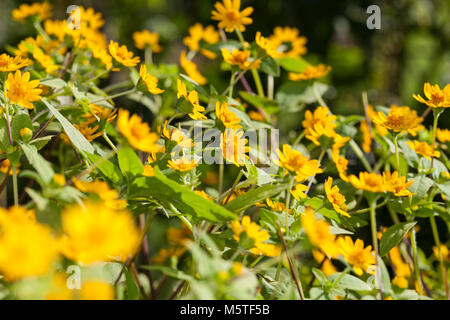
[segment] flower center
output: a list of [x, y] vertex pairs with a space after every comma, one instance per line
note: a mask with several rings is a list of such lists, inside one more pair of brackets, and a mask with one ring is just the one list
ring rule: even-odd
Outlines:
[[236, 10], [230, 10], [226, 13], [226, 17], [231, 21], [237, 21], [239, 19], [240, 15], [238, 11]]

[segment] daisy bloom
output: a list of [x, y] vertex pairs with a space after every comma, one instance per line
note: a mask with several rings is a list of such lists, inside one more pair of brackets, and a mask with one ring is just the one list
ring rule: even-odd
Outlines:
[[383, 177], [377, 173], [361, 172], [359, 174], [359, 178], [354, 175], [349, 176], [349, 181], [355, 188], [368, 191], [377, 193], [378, 192], [382, 192], [386, 191], [385, 183]]
[[119, 63], [127, 67], [133, 67], [137, 65], [140, 61], [140, 57], [134, 57], [133, 53], [130, 51], [128, 51], [127, 46], [123, 45], [119, 47], [118, 43], [111, 40], [109, 46], [109, 52], [114, 59]]
[[249, 17], [253, 11], [253, 7], [248, 7], [241, 11], [240, 10], [241, 0], [223, 0], [223, 3], [217, 1], [214, 6], [216, 8], [212, 12], [212, 19], [219, 21], [218, 27], [223, 29], [227, 32], [233, 32], [235, 28], [242, 32], [245, 31], [245, 25], [251, 24], [253, 20]]
[[408, 189], [413, 183], [415, 181], [411, 180], [407, 182], [406, 177], [402, 176], [401, 177], [397, 171], [392, 172], [387, 171], [383, 173], [383, 179], [386, 186], [387, 191], [392, 193], [396, 196], [412, 196], [412, 194]]
[[277, 152], [279, 159], [277, 162], [280, 166], [297, 175], [297, 181], [300, 182], [305, 181], [308, 177], [312, 177], [319, 173], [322, 173], [323, 171], [320, 167], [320, 163], [316, 160], [309, 160], [309, 158], [302, 155], [300, 151], [294, 150], [288, 145], [284, 144], [282, 147], [282, 151], [277, 149]]
[[362, 240], [358, 239], [354, 242], [350, 236], [343, 237], [339, 237], [337, 240], [340, 250], [340, 251], [349, 264], [351, 264], [355, 273], [359, 276], [371, 269], [372, 269], [375, 264], [375, 256], [371, 245], [364, 248], [364, 244]]
[[344, 157], [339, 155], [339, 153], [332, 153], [332, 160], [335, 164], [340, 177], [343, 181], [348, 182], [349, 180], [347, 175], [348, 165], [348, 160]]
[[316, 79], [326, 76], [331, 70], [331, 67], [323, 64], [320, 64], [316, 66], [310, 66], [312, 65], [307, 66], [305, 70], [300, 73], [296, 73], [290, 72], [289, 75], [289, 80], [294, 81], [298, 81]]
[[306, 185], [300, 184], [296, 184], [293, 189], [290, 191], [291, 193], [297, 201], [301, 201], [299, 200], [303, 199], [307, 198], [307, 196], [304, 192], [308, 190], [308, 188]]
[[239, 68], [243, 70], [247, 70], [256, 69], [260, 67], [261, 59], [250, 61], [249, 58], [251, 54], [250, 50], [245, 50], [241, 51], [236, 49], [233, 49], [231, 53], [228, 49], [224, 48], [223, 48], [221, 52], [225, 61], [226, 62], [232, 65], [238, 66]]
[[423, 118], [418, 116], [416, 111], [411, 109], [406, 106], [400, 106], [392, 105], [387, 116], [383, 112], [379, 112], [373, 117], [372, 121], [376, 124], [398, 133], [403, 132], [407, 132], [416, 137], [418, 131], [424, 130], [424, 126], [420, 124], [423, 122]]
[[242, 128], [242, 126], [238, 124], [242, 121], [241, 120], [234, 112], [230, 111], [228, 107], [228, 103], [222, 103], [218, 101], [219, 102], [216, 102], [215, 110], [217, 118], [220, 120], [225, 127], [226, 128], [238, 129]]
[[80, 299], [85, 300], [114, 300], [115, 294], [115, 290], [113, 286], [108, 283], [95, 280], [90, 280], [92, 281], [87, 281], [82, 284], [80, 291]]
[[248, 143], [248, 139], [243, 138], [244, 131], [228, 128], [221, 136], [221, 140], [222, 152], [223, 156], [226, 160], [231, 162], [238, 166], [242, 166], [245, 164], [244, 160], [248, 158], [249, 147], [245, 145]]
[[132, 36], [135, 44], [136, 48], [143, 50], [147, 47], [148, 47], [152, 50], [150, 51], [157, 53], [162, 51], [162, 47], [159, 44], [159, 34], [150, 32], [148, 30], [144, 30], [142, 31], [138, 31], [134, 32]]
[[194, 159], [190, 160], [186, 157], [182, 157], [175, 160], [169, 160], [168, 163], [168, 167], [176, 171], [185, 172], [190, 171], [196, 167], [198, 166], [198, 162]]
[[299, 31], [297, 28], [285, 27], [281, 27], [279, 26], [274, 28], [273, 34], [270, 39], [277, 47], [282, 57], [298, 57], [304, 55], [307, 51], [306, 45], [307, 41], [306, 37], [302, 36], [299, 36]]
[[13, 19], [19, 22], [24, 23], [29, 17], [36, 16], [39, 21], [41, 21], [51, 17], [51, 12], [52, 6], [46, 1], [42, 3], [35, 2], [30, 5], [26, 4], [22, 4], [16, 9], [12, 10], [12, 15]]
[[305, 113], [305, 119], [302, 123], [305, 130], [305, 137], [312, 141], [315, 145], [320, 145], [319, 138], [323, 135], [327, 137], [332, 138], [336, 135], [335, 130], [336, 126], [335, 121], [337, 117], [331, 114], [328, 108], [320, 106], [315, 109], [313, 113], [308, 109]]
[[424, 93], [427, 100], [422, 97], [422, 96], [414, 94], [413, 98], [422, 103], [423, 103], [432, 108], [446, 108], [450, 107], [450, 84], [448, 84], [441, 90], [438, 84], [432, 85], [427, 82], [424, 85]]
[[19, 105], [28, 109], [34, 109], [32, 102], [40, 100], [41, 98], [40, 93], [41, 95], [42, 90], [37, 88], [39, 85], [39, 80], [34, 80], [30, 81], [30, 73], [26, 71], [23, 75], [18, 69], [15, 74], [9, 73], [5, 84], [6, 88], [6, 96], [10, 101], [11, 103]]
[[177, 79], [177, 98], [180, 99], [180, 97], [184, 97], [185, 100], [191, 104], [192, 108], [192, 109], [189, 114], [190, 117], [195, 120], [206, 120], [207, 118], [206, 116], [201, 113], [201, 112], [205, 111], [205, 108], [199, 104], [199, 100], [198, 93], [197, 91], [193, 90], [188, 93], [186, 87], [185, 83], [183, 82], [179, 79]]
[[186, 59], [186, 52], [184, 49], [181, 53], [180, 60], [180, 64], [181, 66], [185, 71], [189, 77], [200, 85], [203, 85], [207, 83], [207, 79], [200, 73], [195, 63], [191, 61]]
[[129, 111], [124, 109], [120, 109], [118, 114], [117, 125], [122, 135], [126, 137], [129, 143], [135, 148], [142, 151], [147, 152], [156, 152], [160, 149], [158, 145], [157, 146], [158, 136], [156, 133], [150, 131], [150, 126], [146, 123], [141, 121], [140, 117], [134, 113], [130, 118]]
[[0, 72], [11, 72], [16, 71], [24, 67], [29, 66], [33, 64], [33, 61], [29, 59], [20, 57], [21, 56], [15, 56], [14, 58], [4, 53], [0, 55]]
[[139, 73], [142, 80], [145, 84], [147, 88], [148, 92], [152, 93], [153, 94], [159, 94], [164, 92], [166, 90], [163, 90], [157, 87], [158, 83], [158, 79], [154, 76], [148, 73], [147, 71], [147, 67], [143, 64], [141, 64]]
[[429, 160], [431, 160], [432, 156], [434, 158], [439, 158], [441, 153], [437, 150], [435, 150], [435, 146], [429, 145], [428, 143], [424, 142], [420, 142], [416, 140], [413, 141], [408, 141], [406, 142], [408, 146], [418, 154], [422, 155], [424, 157]]
[[269, 56], [273, 58], [277, 58], [281, 56], [281, 53], [277, 51], [277, 44], [272, 41], [268, 38], [263, 37], [259, 31], [256, 33], [256, 37], [255, 40], [258, 46], [266, 52], [268, 56]]
[[446, 143], [450, 142], [450, 130], [448, 129], [443, 129], [437, 128], [436, 135], [437, 139], [442, 143]]
[[325, 190], [328, 201], [331, 203], [335, 211], [347, 217], [351, 217], [350, 216], [347, 212], [347, 205], [345, 204], [346, 200], [345, 196], [341, 194], [339, 188], [336, 186], [332, 186], [333, 179], [334, 178], [330, 177], [326, 180], [325, 185]]
[[33, 53], [33, 58], [37, 61], [38, 61], [41, 66], [45, 69], [46, 73], [50, 74], [54, 73], [54, 71], [58, 70], [58, 67], [54, 62], [51, 56], [44, 54], [44, 52], [39, 48], [34, 48]]

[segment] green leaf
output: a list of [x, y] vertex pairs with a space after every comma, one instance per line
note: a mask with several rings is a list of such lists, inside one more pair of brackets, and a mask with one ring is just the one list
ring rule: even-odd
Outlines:
[[34, 145], [37, 149], [38, 150], [42, 149], [54, 136], [53, 135], [50, 135], [38, 138], [37, 138], [29, 142], [30, 145]]
[[118, 151], [118, 158], [120, 169], [121, 169], [123, 174], [129, 174], [133, 176], [144, 173], [144, 167], [139, 158], [136, 154], [133, 149], [129, 148], [123, 148]]
[[448, 181], [446, 182], [441, 184], [437, 184], [438, 189], [441, 191], [446, 198], [446, 199], [450, 199], [450, 181]]
[[392, 226], [384, 232], [380, 241], [380, 256], [386, 255], [393, 247], [397, 246], [405, 235], [417, 222], [404, 222]]
[[159, 169], [155, 166], [154, 171], [154, 177], [137, 177], [132, 183], [129, 189], [129, 194], [138, 197], [146, 197], [150, 196], [155, 198], [167, 205], [173, 204], [182, 214], [188, 214], [196, 218], [201, 218], [216, 222], [237, 219], [236, 215], [223, 207], [210, 200], [204, 198], [198, 195], [189, 188], [174, 181], [163, 175]]
[[284, 191], [288, 188], [288, 184], [274, 184], [270, 185], [265, 185], [261, 187], [251, 190], [237, 197], [225, 205], [226, 208], [230, 210], [235, 212], [239, 212], [244, 210], [252, 206], [253, 204], [261, 201], [278, 194]]
[[21, 143], [20, 146], [23, 151], [29, 162], [36, 170], [44, 183], [49, 183], [52, 179], [54, 175], [54, 172], [52, 168], [50, 163], [41, 156], [37, 151], [36, 147], [28, 144]]
[[139, 288], [137, 284], [135, 282], [131, 274], [125, 266], [124, 267], [123, 265], [126, 282], [126, 299], [129, 300], [137, 300], [139, 297]]
[[63, 80], [58, 78], [51, 78], [53, 79], [49, 79], [41, 81], [40, 80], [40, 84], [53, 88], [58, 89], [62, 88], [67, 87], [67, 83]]
[[51, 104], [44, 99], [40, 99], [47, 107], [55, 117], [61, 124], [70, 140], [76, 148], [84, 154], [84, 152], [94, 154], [94, 148], [84, 136]]
[[[347, 289], [357, 291], [371, 291], [372, 289], [369, 285], [358, 278], [354, 276], [345, 273], [336, 285], [336, 287], [344, 289]], [[342, 273], [336, 273], [329, 276], [329, 280], [333, 282], [340, 277]]]
[[306, 69], [309, 64], [308, 62], [301, 58], [295, 57], [287, 57], [283, 58], [278, 58], [277, 60], [281, 67], [287, 71], [298, 73], [302, 72]]
[[[286, 82], [280, 86], [280, 87], [277, 91], [275, 98], [282, 108], [286, 108], [288, 112], [293, 112], [300, 111], [302, 107], [302, 104], [307, 104], [315, 102], [317, 99], [314, 93], [312, 86], [306, 83], [302, 82]], [[314, 87], [321, 96], [327, 91], [329, 87], [327, 85], [320, 83], [315, 83]]]
[[280, 67], [276, 60], [270, 57], [267, 57], [262, 60], [260, 70], [268, 74], [269, 75], [276, 77], [279, 77], [280, 73]]
[[194, 280], [193, 277], [179, 270], [164, 266], [148, 265], [150, 266], [142, 265], [144, 266], [140, 266], [140, 268], [145, 269], [152, 271], [159, 271], [166, 275], [176, 279], [190, 281]]
[[94, 154], [87, 154], [87, 157], [93, 162], [97, 164], [97, 168], [109, 179], [115, 184], [119, 184], [122, 180], [122, 175], [120, 169], [110, 161], [99, 156]]
[[316, 268], [312, 268], [312, 272], [317, 280], [318, 280], [322, 287], [326, 287], [329, 282], [326, 276], [321, 270]]
[[21, 136], [20, 135], [20, 130], [25, 127], [31, 129], [29, 130], [33, 130], [33, 127], [32, 122], [28, 114], [26, 113], [19, 113], [12, 118], [11, 125], [12, 136], [14, 141], [18, 141], [22, 140]]
[[255, 107], [263, 109], [266, 113], [271, 114], [272, 114], [277, 111], [278, 111], [279, 107], [278, 103], [276, 101], [263, 97], [251, 94], [245, 91], [240, 91], [239, 93], [242, 98]]
[[426, 194], [431, 187], [434, 183], [435, 182], [424, 175], [418, 175], [413, 177], [414, 182], [413, 183], [408, 189], [410, 192], [415, 193], [414, 198], [419, 200], [423, 199]]

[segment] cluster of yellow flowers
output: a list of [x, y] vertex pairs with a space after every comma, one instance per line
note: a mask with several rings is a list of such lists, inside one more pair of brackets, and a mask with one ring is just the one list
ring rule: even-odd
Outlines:
[[[304, 298], [303, 286], [310, 280], [309, 291], [322, 290], [326, 296], [356, 299], [364, 295], [377, 298], [398, 298], [414, 289], [414, 297], [423, 299], [427, 282], [447, 284], [445, 276], [450, 258], [445, 241], [441, 242], [435, 219], [448, 209], [450, 173], [448, 157], [450, 130], [437, 128], [439, 115], [450, 107], [450, 86], [424, 84], [424, 96], [412, 96], [433, 111], [433, 129], [427, 130], [425, 118], [408, 106], [373, 107], [365, 102], [365, 115], [353, 119], [333, 114], [317, 88], [317, 81], [331, 73], [331, 67], [323, 64], [313, 66], [307, 62], [307, 39], [294, 27], [276, 27], [271, 35], [265, 37], [258, 31], [251, 42], [246, 42], [243, 33], [252, 21], [253, 7], [241, 8], [241, 0], [224, 0], [215, 4], [211, 14], [218, 27], [196, 23], [187, 30], [177, 67], [160, 67], [152, 56], [163, 51], [159, 33], [143, 30], [133, 33], [134, 44], [144, 58], [106, 36], [101, 29], [105, 23], [101, 14], [90, 8], [79, 7], [80, 26], [76, 28], [65, 20], [52, 20], [52, 6], [47, 2], [22, 5], [11, 13], [15, 21], [32, 24], [40, 35], [26, 39], [0, 57], [1, 110], [0, 125], [0, 192], [10, 209], [0, 209], [0, 283], [6, 287], [33, 279], [45, 279], [46, 285], [37, 296], [48, 299], [114, 299], [131, 292], [130, 282], [138, 288], [137, 298], [156, 298], [168, 277], [183, 280], [173, 297], [182, 292], [189, 298], [197, 298], [199, 289], [207, 286], [215, 297], [242, 297], [242, 292], [224, 293], [234, 280], [250, 275], [262, 279], [246, 298], [266, 299], [284, 296], [278, 290], [281, 274], [291, 277], [300, 298]], [[306, 88], [314, 94], [314, 109], [306, 110], [298, 127], [300, 132], [293, 142], [283, 138], [283, 144], [268, 151], [253, 143], [246, 131], [275, 130], [278, 120], [275, 114], [284, 104], [275, 94], [274, 79], [278, 77], [283, 69], [291, 86]], [[84, 278], [78, 291], [67, 288], [65, 267], [72, 264], [91, 270], [105, 263], [116, 264], [122, 271], [114, 283], [99, 277]], [[222, 71], [231, 72], [228, 86], [220, 93], [193, 60], [199, 54], [219, 63]], [[429, 217], [435, 243], [433, 260], [424, 261], [416, 241], [414, 225], [423, 217]], [[147, 106], [152, 114], [152, 122], [126, 107], [115, 105], [119, 96]], [[129, 71], [130, 79], [101, 89], [100, 79], [124, 70]], [[394, 223], [381, 234], [376, 218], [385, 206]], [[219, 153], [221, 162], [210, 164], [200, 160], [197, 150]], [[199, 126], [203, 137], [217, 130], [216, 147], [197, 142]], [[370, 225], [371, 245], [351, 233]], [[383, 288], [382, 282], [390, 281], [384, 264], [392, 268], [394, 289]], [[155, 269], [164, 275], [155, 281], [150, 272]], [[253, 79], [256, 95], [246, 79], [249, 74]], [[425, 273], [433, 269], [433, 263], [439, 263], [440, 271]], [[439, 285], [432, 297], [443, 297]], [[266, 89], [260, 80], [263, 73], [268, 79]], [[147, 277], [149, 289], [141, 283], [142, 276]], [[435, 195], [440, 195], [444, 202], [434, 202]], [[239, 41], [228, 41], [234, 32]], [[321, 274], [334, 285], [324, 284]], [[245, 91], [236, 92], [240, 82]], [[364, 290], [354, 289], [363, 282]], [[344, 286], [353, 280], [354, 287]], [[212, 266], [204, 273], [204, 265]]]

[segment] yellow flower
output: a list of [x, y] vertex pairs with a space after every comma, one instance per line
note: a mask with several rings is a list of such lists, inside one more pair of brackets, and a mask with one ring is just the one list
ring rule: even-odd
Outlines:
[[151, 51], [157, 53], [162, 51], [162, 47], [159, 44], [159, 34], [157, 33], [152, 33], [147, 30], [142, 30], [144, 31], [140, 31], [134, 32], [132, 36], [136, 47], [137, 48], [141, 50], [144, 50], [147, 46], [150, 47]]
[[80, 298], [83, 300], [114, 300], [115, 293], [114, 291], [114, 287], [109, 284], [105, 282], [95, 281], [87, 281], [83, 283], [80, 292]]
[[20, 57], [21, 56], [15, 56], [14, 58], [4, 53], [0, 55], [0, 72], [11, 72], [16, 71], [24, 67], [32, 65], [33, 63], [34, 62], [29, 59]]
[[133, 67], [137, 65], [140, 61], [140, 57], [133, 57], [133, 53], [129, 51], [125, 45], [123, 45], [119, 47], [118, 43], [111, 40], [109, 46], [109, 52], [114, 59], [119, 63], [124, 65], [125, 66], [129, 67]]
[[326, 76], [331, 70], [331, 67], [323, 64], [318, 64], [320, 65], [314, 66], [308, 65], [305, 70], [300, 73], [296, 73], [290, 72], [289, 75], [289, 80], [294, 81], [298, 81], [316, 79]]
[[297, 182], [305, 181], [308, 177], [312, 177], [319, 173], [323, 172], [318, 161], [319, 160], [308, 160], [309, 158], [302, 155], [300, 151], [294, 150], [288, 145], [284, 144], [282, 148], [283, 151], [277, 149], [277, 152], [279, 159], [277, 162], [280, 166], [297, 175]]
[[186, 52], [184, 49], [181, 53], [180, 60], [180, 64], [181, 66], [185, 71], [189, 77], [200, 85], [203, 85], [207, 83], [207, 79], [198, 71], [197, 65], [193, 62], [189, 60], [186, 59]]
[[129, 111], [124, 109], [120, 109], [117, 122], [117, 125], [120, 131], [127, 139], [130, 144], [135, 148], [142, 151], [149, 152], [156, 152], [160, 149], [158, 145], [157, 146], [158, 136], [156, 133], [150, 131], [150, 128], [147, 123], [141, 121], [138, 115], [134, 114], [129, 118]]
[[186, 157], [182, 157], [177, 159], [168, 161], [168, 167], [176, 171], [185, 172], [190, 171], [196, 167], [198, 166], [198, 162], [194, 159], [190, 160]]
[[40, 3], [36, 2], [31, 4], [32, 5], [26, 4], [21, 4], [18, 8], [13, 10], [12, 15], [13, 19], [19, 22], [25, 22], [29, 17], [36, 16], [39, 21], [41, 21], [51, 17], [51, 11], [52, 7], [47, 1]]
[[[376, 132], [382, 136], [386, 136], [388, 133], [388, 129], [380, 124], [374, 123], [374, 117], [375, 119], [378, 115], [378, 112], [375, 110], [373, 106], [369, 105], [368, 104], [367, 113], [367, 114], [372, 123], [373, 124], [374, 124]], [[373, 132], [372, 135], [373, 137]]]
[[191, 139], [181, 130], [176, 128], [168, 129], [167, 126], [167, 120], [166, 120], [163, 125], [162, 130], [159, 127], [158, 130], [159, 132], [161, 130], [161, 134], [162, 136], [175, 142], [180, 146], [183, 148], [191, 148], [193, 145], [192, 139]]
[[407, 182], [406, 177], [402, 176], [399, 176], [399, 174], [396, 170], [392, 173], [388, 171], [387, 171], [383, 173], [383, 178], [386, 190], [387, 191], [392, 193], [396, 196], [412, 196], [412, 194], [408, 189], [413, 183], [415, 181], [411, 180]]
[[158, 252], [157, 257], [156, 255], [153, 259], [152, 257], [152, 262], [156, 264], [163, 264], [168, 258], [172, 257], [176, 257], [178, 258], [182, 256], [186, 250], [186, 248], [182, 247], [169, 247], [168, 249], [164, 248], [160, 249]]
[[297, 28], [285, 27], [283, 28], [278, 26], [274, 28], [274, 33], [269, 39], [275, 43], [282, 57], [298, 57], [305, 54], [307, 51], [306, 46], [307, 39], [303, 36], [299, 36], [299, 31]]
[[[443, 244], [440, 244], [440, 250], [444, 260], [446, 261], [450, 261], [450, 252], [447, 247]], [[438, 247], [434, 246], [433, 247], [433, 252], [436, 259], [439, 260], [439, 252]]]
[[117, 114], [117, 109], [108, 108], [103, 106], [91, 104], [89, 104], [89, 108], [90, 108], [89, 112], [85, 113], [83, 116], [86, 120], [85, 122], [89, 124], [96, 123], [94, 122], [100, 121], [104, 121], [108, 123], [109, 123], [114, 119], [116, 118]]
[[54, 174], [53, 179], [52, 179], [54, 183], [60, 186], [64, 186], [66, 184], [66, 180], [64, 176], [65, 175], [58, 174]]
[[340, 177], [343, 181], [348, 182], [349, 180], [347, 175], [348, 165], [348, 160], [344, 157], [339, 155], [339, 153], [333, 153], [332, 156], [332, 160], [335, 164], [338, 171]]
[[15, 74], [9, 73], [6, 83], [6, 96], [10, 101], [12, 103], [17, 104], [28, 109], [34, 109], [32, 102], [40, 100], [41, 98], [40, 93], [41, 95], [42, 90], [37, 88], [39, 85], [39, 80], [34, 80], [30, 81], [30, 73], [26, 71], [23, 75], [18, 69]]
[[360, 276], [370, 268], [372, 268], [375, 263], [375, 257], [371, 245], [364, 248], [364, 244], [362, 240], [358, 239], [354, 242], [350, 236], [343, 237], [338, 237], [337, 241], [339, 245], [340, 251], [349, 264], [351, 264], [355, 273]]
[[34, 219], [24, 208], [13, 207], [8, 210], [0, 207], [0, 273], [9, 281], [14, 281], [26, 277], [43, 275], [49, 270], [57, 255], [57, 247], [56, 242], [51, 234], [51, 230], [48, 226], [38, 223]]
[[423, 103], [432, 108], [446, 108], [450, 107], [450, 84], [448, 84], [441, 90], [438, 84], [432, 85], [427, 82], [424, 85], [424, 91], [425, 97], [429, 100], [426, 100], [419, 95], [413, 95], [413, 98], [422, 103]]
[[[10, 162], [7, 158], [2, 161], [1, 160], [0, 167], [0, 172], [4, 173], [5, 174], [12, 175], [12, 167]], [[16, 174], [17, 173], [21, 171], [17, 169], [19, 166], [20, 168], [20, 164], [16, 166]]]
[[323, 253], [318, 250], [313, 250], [312, 253], [314, 258], [317, 262], [321, 264], [321, 271], [328, 277], [333, 274], [338, 272], [337, 270], [332, 263], [331, 260], [326, 257]]
[[67, 278], [65, 274], [63, 273], [56, 273], [56, 274], [52, 276], [51, 283], [51, 287], [47, 293], [46, 292], [45, 299], [48, 300], [70, 300], [74, 299], [73, 291], [67, 287]]
[[355, 188], [368, 191], [377, 193], [378, 192], [382, 192], [386, 191], [386, 188], [384, 180], [382, 176], [376, 173], [360, 172], [359, 174], [359, 178], [354, 175], [349, 176], [349, 181]]
[[261, 59], [250, 61], [249, 58], [251, 54], [250, 50], [245, 50], [241, 51], [236, 49], [233, 49], [231, 53], [228, 49], [224, 48], [223, 48], [221, 52], [225, 61], [226, 62], [232, 65], [237, 65], [240, 69], [244, 70], [248, 70], [255, 69], [260, 67]]
[[345, 196], [341, 194], [339, 188], [336, 186], [332, 186], [333, 179], [334, 178], [330, 177], [326, 180], [325, 185], [325, 189], [326, 195], [329, 201], [332, 205], [335, 211], [345, 216], [350, 217], [350, 216], [347, 212], [347, 205], [345, 204], [346, 200]]
[[296, 184], [293, 189], [290, 191], [291, 193], [297, 201], [300, 201], [302, 199], [307, 198], [307, 195], [303, 192], [308, 190], [308, 188], [306, 185], [300, 184]]
[[273, 58], [277, 58], [281, 56], [282, 54], [277, 50], [278, 48], [277, 44], [273, 41], [267, 38], [263, 37], [259, 31], [256, 34], [256, 38], [255, 40], [258, 46], [264, 50], [267, 54], [269, 56]]
[[336, 245], [336, 236], [330, 232], [330, 224], [324, 220], [319, 220], [314, 217], [315, 213], [312, 207], [308, 206], [305, 211], [301, 216], [301, 223], [312, 245], [313, 245], [321, 250], [329, 257], [337, 257], [339, 253], [338, 248]]
[[225, 128], [239, 129], [243, 127], [242, 126], [238, 124], [242, 121], [241, 120], [234, 112], [230, 111], [228, 107], [228, 103], [223, 103], [217, 102], [216, 103], [215, 110], [217, 118], [220, 119]]
[[153, 94], [159, 94], [164, 92], [166, 90], [163, 90], [157, 87], [158, 83], [158, 79], [154, 76], [148, 73], [147, 72], [147, 67], [143, 64], [141, 64], [139, 73], [142, 80], [145, 84], [146, 85], [149, 92]]
[[[282, 203], [278, 201], [273, 201], [269, 198], [267, 198], [266, 201], [267, 204], [273, 211], [278, 212], [285, 212], [286, 208], [285, 209], [285, 204]], [[289, 210], [290, 213], [293, 210]]]
[[223, 156], [226, 160], [231, 162], [238, 166], [243, 166], [245, 163], [245, 159], [249, 159], [247, 154], [249, 151], [249, 147], [245, 145], [248, 143], [248, 139], [243, 138], [244, 131], [229, 128], [224, 131], [221, 135], [221, 140], [222, 152]]
[[[101, 129], [98, 133], [97, 131], [100, 127], [97, 125], [93, 127], [90, 127], [88, 122], [84, 122], [80, 124], [74, 124], [74, 127], [79, 130], [86, 139], [90, 142], [97, 138], [103, 134], [103, 132]], [[68, 137], [67, 140], [69, 140]]]
[[418, 154], [422, 155], [424, 157], [429, 160], [431, 160], [431, 157], [438, 158], [440, 157], [440, 152], [436, 150], [434, 146], [430, 145], [425, 142], [420, 142], [416, 140], [412, 141], [408, 141], [406, 142], [408, 146]]
[[398, 246], [396, 246], [389, 251], [389, 257], [392, 263], [394, 269], [395, 275], [394, 279], [391, 282], [401, 288], [407, 288], [408, 286], [408, 280], [407, 278], [411, 276], [411, 271], [408, 264], [404, 262], [401, 256], [401, 254]]
[[143, 176], [151, 177], [154, 176], [154, 170], [152, 166], [148, 164], [146, 164], [145, 163], [144, 168]]
[[132, 214], [124, 210], [114, 210], [107, 206], [101, 202], [86, 202], [81, 206], [72, 206], [64, 210], [62, 214], [62, 227], [65, 235], [61, 240], [61, 248], [64, 254], [71, 259], [84, 264], [88, 264], [96, 262], [118, 260], [124, 261], [128, 257], [134, 254], [138, 248], [141, 240], [140, 232], [134, 223]]
[[89, 193], [97, 195], [98, 198], [104, 201], [105, 205], [113, 209], [124, 209], [127, 204], [126, 200], [119, 199], [119, 195], [117, 191], [113, 189], [111, 189], [107, 183], [103, 181], [98, 180], [94, 180], [90, 182], [79, 180], [75, 178], [72, 178], [73, 183], [77, 189], [85, 193]]
[[223, 0], [224, 3], [216, 2], [214, 6], [216, 8], [212, 12], [212, 19], [219, 21], [218, 27], [223, 29], [227, 32], [233, 32], [235, 28], [241, 31], [241, 32], [245, 31], [245, 25], [251, 24], [253, 20], [249, 17], [253, 11], [253, 7], [248, 7], [241, 11], [240, 12], [240, 8], [241, 0]]
[[265, 118], [263, 114], [260, 112], [251, 110], [251, 111], [248, 112], [249, 118], [255, 121], [264, 122], [265, 122]]
[[436, 135], [437, 139], [442, 143], [446, 143], [450, 142], [450, 130], [446, 129], [443, 129], [437, 128]]
[[183, 43], [192, 51], [200, 51], [202, 54], [211, 59], [216, 59], [216, 54], [211, 51], [204, 49], [200, 49], [200, 43], [203, 39], [207, 44], [214, 44], [218, 42], [220, 38], [220, 36], [213, 26], [210, 25], [204, 28], [199, 22], [189, 28], [189, 35], [183, 39]]
[[[232, 221], [230, 226], [234, 234], [233, 238], [244, 246], [245, 249], [250, 249], [251, 252], [256, 255], [263, 255], [271, 257], [275, 257], [280, 255], [281, 251], [281, 247], [271, 244], [263, 243], [271, 237], [268, 232], [260, 228], [260, 226], [256, 223], [251, 221], [250, 217], [246, 215], [243, 217], [241, 223], [237, 220]], [[250, 241], [246, 240], [250, 239]]]
[[332, 155], [339, 156], [340, 152], [340, 149], [344, 147], [346, 143], [350, 140], [350, 137], [343, 137], [340, 135], [336, 133], [335, 133], [333, 137], [332, 154]]
[[417, 132], [424, 129], [423, 125], [421, 125], [423, 118], [418, 116], [416, 111], [411, 109], [406, 106], [400, 106], [392, 105], [387, 116], [382, 112], [378, 112], [376, 116], [373, 117], [372, 121], [377, 124], [395, 132], [407, 132], [416, 137]]
[[369, 127], [367, 124], [366, 120], [362, 120], [360, 124], [360, 129], [363, 135], [363, 137], [362, 148], [365, 153], [369, 153], [371, 151], [372, 143], [372, 135]]
[[92, 53], [94, 57], [94, 58], [98, 59], [105, 65], [106, 69], [108, 69], [112, 68], [112, 58], [110, 54], [109, 54], [107, 50], [94, 45], [91, 45]]
[[336, 126], [335, 121], [337, 117], [331, 114], [328, 108], [320, 106], [315, 109], [313, 114], [309, 109], [305, 113], [305, 119], [302, 123], [305, 130], [305, 136], [315, 144], [320, 145], [319, 139], [323, 134], [327, 137], [332, 138], [336, 135], [335, 130]]
[[202, 112], [206, 109], [199, 104], [199, 99], [197, 91], [193, 90], [188, 93], [186, 87], [185, 83], [184, 83], [179, 79], [177, 79], [177, 98], [184, 97], [188, 103], [189, 102], [192, 106], [192, 109], [189, 115], [192, 119], [197, 120], [206, 120], [207, 118], [206, 116], [201, 113]]
[[205, 191], [201, 190], [194, 190], [195, 193], [200, 196], [208, 200], [212, 200], [215, 198], [211, 196], [206, 193]]
[[54, 72], [54, 71], [58, 70], [58, 66], [54, 64], [53, 59], [48, 55], [44, 54], [44, 52], [39, 48], [34, 48], [33, 53], [33, 58], [40, 63], [41, 66], [44, 67], [45, 71], [49, 74], [55, 73]]

